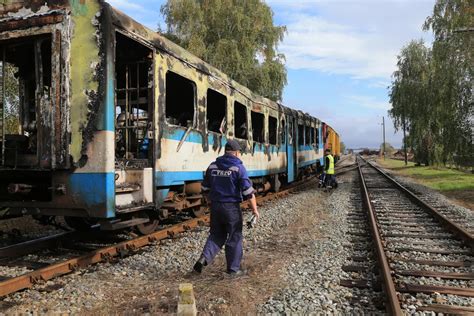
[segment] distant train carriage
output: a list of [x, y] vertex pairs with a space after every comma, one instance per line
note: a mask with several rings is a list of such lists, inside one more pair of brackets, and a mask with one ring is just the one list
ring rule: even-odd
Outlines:
[[[281, 184], [290, 183], [321, 167], [323, 163], [324, 124], [315, 118], [256, 95], [224, 74], [153, 31], [148, 29], [101, 0], [70, 1], [66, 0], [32, 1], [17, 0], [0, 6], [0, 34], [2, 94], [0, 108], [4, 114], [12, 98], [18, 101], [19, 110], [7, 117], [3, 114], [0, 129], [0, 207], [6, 215], [31, 214], [41, 216], [64, 216], [71, 226], [81, 229], [98, 222], [104, 230], [136, 226], [143, 234], [154, 230], [160, 220], [173, 213], [185, 210], [200, 213], [202, 209], [201, 183], [204, 169], [222, 152], [228, 138], [239, 140], [243, 150], [242, 159], [258, 192], [277, 191]], [[6, 86], [15, 88], [16, 94], [12, 96], [5, 91]]]
[[327, 149], [331, 150], [332, 155], [334, 156], [336, 161], [340, 160], [341, 155], [340, 148], [340, 139], [339, 135], [332, 127], [325, 123], [323, 123], [323, 132], [324, 138], [323, 136], [324, 147], [325, 151]]

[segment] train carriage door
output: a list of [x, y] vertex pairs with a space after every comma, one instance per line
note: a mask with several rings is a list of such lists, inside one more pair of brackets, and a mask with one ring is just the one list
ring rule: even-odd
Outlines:
[[292, 117], [291, 116], [287, 116], [287, 134], [286, 132], [287, 138], [286, 142], [287, 144], [287, 167], [288, 183], [294, 182], [295, 178], [295, 167], [296, 159], [295, 161], [296, 152], [296, 148], [297, 148], [295, 143], [296, 139], [295, 135], [294, 122]]
[[127, 212], [131, 209], [136, 210], [150, 208], [153, 204], [153, 193], [154, 119], [154, 99], [153, 52], [152, 48], [120, 32], [116, 32], [115, 71], [115, 79], [116, 83], [115, 96], [115, 187], [117, 212]]

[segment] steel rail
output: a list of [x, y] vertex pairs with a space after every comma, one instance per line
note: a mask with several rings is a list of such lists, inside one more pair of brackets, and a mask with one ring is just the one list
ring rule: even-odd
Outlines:
[[[135, 239], [124, 241], [114, 245], [98, 249], [81, 256], [65, 260], [25, 274], [5, 280], [0, 283], [0, 297], [31, 287], [38, 283], [43, 282], [88, 266], [94, 264], [106, 261], [113, 257], [124, 256], [138, 249], [158, 241], [175, 236], [177, 234], [187, 231], [210, 222], [210, 215], [204, 215], [204, 216], [188, 220], [183, 222]], [[314, 177], [310, 177], [303, 180], [304, 182], [292, 185], [284, 190], [279, 192], [258, 197], [257, 201], [260, 203], [275, 199], [281, 196], [285, 196], [296, 190], [303, 189], [311, 185], [317, 179]], [[240, 207], [247, 208], [250, 206], [248, 202], [243, 202]]]
[[361, 193], [363, 201], [367, 208], [370, 222], [370, 227], [374, 241], [378, 260], [380, 265], [380, 268], [384, 283], [387, 302], [387, 307], [389, 314], [399, 316], [403, 315], [398, 298], [396, 288], [392, 276], [392, 271], [388, 262], [388, 258], [386, 257], [384, 247], [382, 242], [381, 233], [377, 224], [375, 212], [368, 191], [364, 176], [361, 169], [359, 162], [357, 161], [358, 168], [361, 185]]
[[50, 248], [55, 246], [65, 239], [74, 238], [75, 232], [63, 232], [60, 233], [35, 239], [22, 242], [0, 248], [0, 258], [7, 258], [18, 257], [32, 252], [38, 250], [46, 248]]
[[33, 253], [42, 249], [54, 248], [64, 243], [70, 243], [77, 239], [85, 240], [99, 237], [104, 234], [96, 228], [86, 232], [78, 231], [71, 231], [63, 232], [26, 241], [10, 245], [0, 248], [0, 262], [6, 258], [14, 258]]
[[151, 243], [168, 238], [209, 222], [209, 216], [205, 216], [200, 218], [195, 218], [172, 226], [145, 236], [143, 236], [130, 240], [121, 242], [115, 245], [91, 251], [90, 253], [42, 268], [29, 273], [0, 282], [0, 297], [31, 287], [37, 283], [49, 280], [58, 276], [70, 273], [78, 269], [86, 267], [93, 264], [105, 261], [113, 257], [124, 256], [137, 249], [151, 244]]
[[369, 165], [380, 173], [405, 194], [420, 207], [426, 210], [431, 214], [437, 219], [453, 233], [465, 241], [470, 248], [474, 250], [474, 236], [465, 229], [456, 223], [451, 220], [428, 204], [422, 200], [412, 192], [392, 177], [369, 161], [366, 161]]
[[358, 167], [356, 163], [353, 164], [341, 167], [340, 168], [335, 170], [335, 174], [338, 175], [340, 175], [354, 170], [358, 169]]

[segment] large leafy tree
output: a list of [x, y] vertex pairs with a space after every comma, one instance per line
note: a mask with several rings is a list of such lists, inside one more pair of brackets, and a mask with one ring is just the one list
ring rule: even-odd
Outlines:
[[430, 100], [433, 104], [440, 132], [436, 154], [436, 160], [444, 163], [452, 161], [460, 163], [469, 162], [473, 156], [473, 135], [474, 103], [472, 91], [474, 84], [474, 60], [473, 56], [474, 50], [474, 2], [470, 0], [438, 0], [434, 7], [432, 16], [428, 17], [424, 25], [425, 30], [432, 30], [434, 34], [432, 66], [432, 96]]
[[414, 148], [418, 162], [429, 163], [431, 154], [431, 141], [433, 137], [430, 112], [430, 106], [428, 94], [430, 90], [429, 87], [429, 63], [431, 51], [424, 44], [422, 40], [411, 42], [402, 49], [398, 57], [397, 68], [392, 77], [393, 79], [390, 94], [390, 100], [392, 107], [388, 114], [393, 118], [394, 125], [397, 130], [404, 129], [408, 131], [405, 141], [407, 145]]
[[274, 100], [280, 100], [287, 81], [284, 63], [284, 55], [277, 52], [277, 45], [281, 42], [286, 31], [285, 26], [275, 26], [273, 20], [273, 13], [269, 6], [262, 1], [258, 0], [169, 0], [160, 8], [167, 25], [166, 36], [194, 54], [218, 68], [235, 80], [259, 94]]
[[474, 3], [469, 0], [438, 0], [434, 6], [433, 13], [426, 21], [423, 27], [427, 30], [432, 30], [434, 34], [434, 41], [432, 47], [427, 49], [422, 41], [413, 41], [403, 48], [398, 58], [397, 69], [394, 73], [390, 93], [392, 108], [389, 113], [393, 117], [396, 128], [400, 129], [405, 125], [409, 133], [406, 139], [408, 144], [414, 148], [416, 159], [420, 162], [428, 164], [439, 164], [454, 163], [467, 165], [472, 163], [473, 151], [473, 130], [474, 106], [472, 90], [474, 86], [473, 74]]

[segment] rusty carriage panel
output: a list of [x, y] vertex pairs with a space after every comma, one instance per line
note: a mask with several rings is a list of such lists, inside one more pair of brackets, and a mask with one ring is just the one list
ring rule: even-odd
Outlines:
[[109, 34], [110, 23], [105, 22], [110, 16], [101, 1], [90, 0], [78, 1], [49, 0], [45, 1], [17, 1], [13, 0], [0, 5], [0, 54], [2, 73], [2, 86], [14, 87], [6, 92], [2, 88], [1, 107], [6, 113], [4, 105], [14, 98], [18, 101], [7, 117], [8, 121], [2, 120], [0, 172], [0, 208], [5, 207], [11, 214], [23, 210], [32, 213], [79, 216], [109, 217], [114, 215], [113, 108], [113, 76], [113, 68]]

